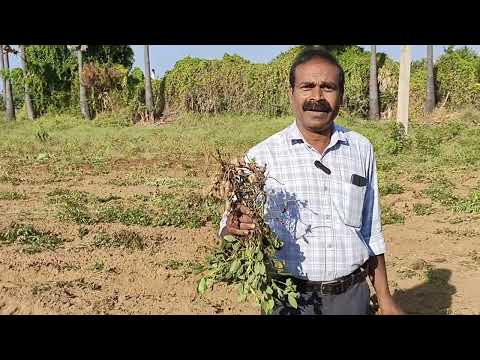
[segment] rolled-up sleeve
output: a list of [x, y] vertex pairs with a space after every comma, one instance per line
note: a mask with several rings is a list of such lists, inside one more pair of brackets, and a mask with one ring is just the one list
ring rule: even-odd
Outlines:
[[367, 165], [367, 174], [368, 180], [364, 206], [363, 211], [363, 222], [361, 232], [363, 238], [369, 249], [370, 256], [384, 254], [386, 251], [386, 247], [382, 230], [381, 217], [381, 213], [379, 201], [379, 195], [377, 175], [376, 162], [373, 147], [370, 143], [370, 149], [367, 155], [366, 163]]

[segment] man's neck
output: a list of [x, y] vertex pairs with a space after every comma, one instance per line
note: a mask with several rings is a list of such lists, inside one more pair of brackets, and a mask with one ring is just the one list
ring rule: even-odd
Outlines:
[[296, 123], [299, 130], [302, 134], [306, 142], [309, 144], [322, 154], [323, 154], [326, 149], [330, 143], [332, 134], [335, 126], [333, 122], [331, 127], [324, 131], [316, 132], [303, 128], [297, 121]]

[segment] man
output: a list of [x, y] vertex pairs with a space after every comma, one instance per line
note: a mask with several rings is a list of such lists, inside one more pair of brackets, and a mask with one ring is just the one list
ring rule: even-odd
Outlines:
[[[294, 309], [286, 302], [276, 305], [273, 314], [368, 314], [370, 294], [366, 278], [369, 275], [377, 296], [382, 314], [404, 314], [391, 296], [388, 285], [384, 256], [385, 245], [382, 233], [375, 159], [372, 145], [366, 138], [334, 123], [342, 101], [344, 90], [344, 72], [334, 57], [323, 49], [304, 49], [296, 58], [290, 69], [290, 98], [295, 119], [293, 124], [252, 148], [247, 154], [247, 161], [255, 160], [258, 165], [266, 166], [269, 177], [265, 187], [268, 197], [266, 209], [266, 221], [284, 244], [277, 257], [285, 262], [285, 271], [292, 276], [299, 292], [298, 309]], [[255, 227], [247, 209], [242, 207], [239, 211], [223, 217], [219, 236], [227, 235], [244, 236]]]

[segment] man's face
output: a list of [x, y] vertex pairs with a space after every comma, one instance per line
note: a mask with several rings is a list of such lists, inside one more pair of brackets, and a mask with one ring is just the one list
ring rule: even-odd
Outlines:
[[337, 115], [341, 102], [342, 96], [339, 81], [339, 69], [333, 64], [319, 58], [315, 58], [296, 67], [295, 72], [295, 83], [294, 88], [290, 93], [290, 98], [292, 103], [294, 114], [300, 126], [307, 130], [319, 133], [329, 129]]

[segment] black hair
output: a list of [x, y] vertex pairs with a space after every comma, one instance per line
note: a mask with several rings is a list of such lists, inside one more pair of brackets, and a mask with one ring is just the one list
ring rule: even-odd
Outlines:
[[342, 95], [344, 92], [344, 70], [333, 55], [322, 47], [306, 47], [297, 55], [295, 59], [290, 68], [289, 80], [292, 91], [295, 85], [295, 73], [296, 67], [302, 64], [306, 63], [314, 58], [319, 58], [324, 60], [336, 66], [339, 70], [339, 86]]

